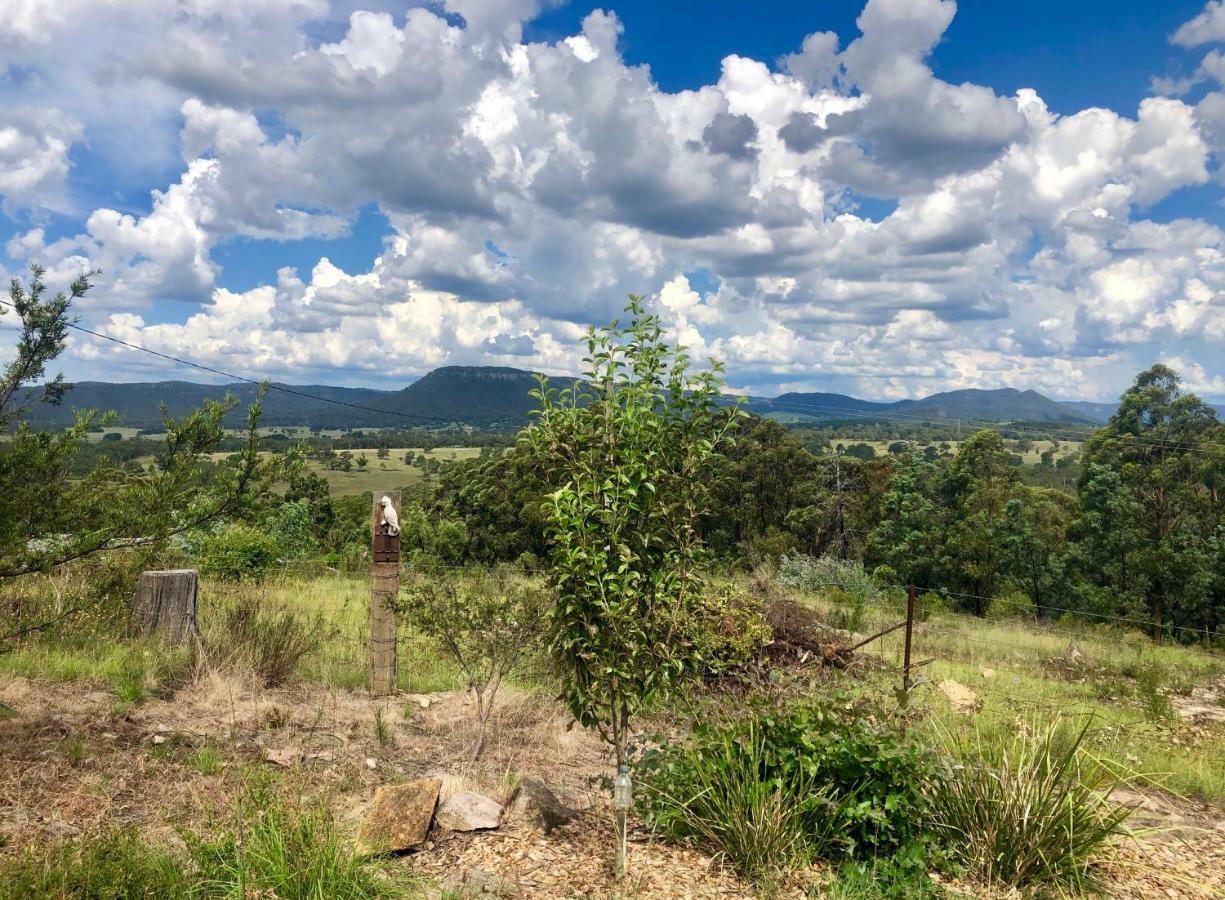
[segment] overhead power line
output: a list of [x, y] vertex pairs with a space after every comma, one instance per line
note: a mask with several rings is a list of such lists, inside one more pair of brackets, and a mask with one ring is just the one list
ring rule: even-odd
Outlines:
[[[454, 424], [457, 420], [441, 417], [409, 413], [378, 408], [322, 396], [299, 390], [267, 380], [254, 379], [219, 369], [155, 350], [95, 331], [75, 323], [68, 323], [68, 327], [92, 336], [101, 339], [169, 361], [235, 380], [255, 385], [268, 384], [269, 389], [304, 398], [354, 409], [411, 419]], [[11, 308], [16, 308], [10, 301], [0, 300], [2, 304]]]

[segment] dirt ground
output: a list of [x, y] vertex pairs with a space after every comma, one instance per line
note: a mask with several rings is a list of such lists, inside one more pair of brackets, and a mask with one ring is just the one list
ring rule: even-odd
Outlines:
[[[378, 705], [362, 693], [304, 685], [270, 691], [238, 678], [204, 675], [169, 699], [151, 699], [126, 710], [116, 709], [114, 695], [98, 686], [0, 677], [0, 699], [17, 713], [0, 723], [0, 855], [13, 853], [34, 842], [89, 833], [108, 825], [133, 823], [153, 841], [175, 843], [177, 827], [205, 828], [229, 815], [243, 769], [255, 767], [278, 773], [286, 790], [326, 800], [347, 829], [356, 830], [378, 785], [429, 774], [443, 777], [443, 795], [470, 788], [504, 800], [514, 777], [535, 777], [581, 814], [546, 837], [511, 824], [493, 832], [462, 835], [436, 832], [422, 849], [395, 862], [441, 885], [484, 883], [526, 898], [637, 896], [654, 898], [749, 897], [752, 893], [728, 870], [702, 852], [663, 845], [640, 827], [632, 833], [629, 882], [616, 891], [610, 873], [611, 819], [600, 779], [612, 769], [606, 750], [547, 696], [504, 688], [485, 753], [475, 768], [467, 760], [473, 709], [465, 694], [403, 695]], [[1105, 868], [1114, 898], [1225, 898], [1225, 811], [1155, 794], [1120, 798], [1137, 808], [1136, 823], [1147, 830], [1136, 842], [1125, 842]], [[972, 886], [949, 885], [953, 894], [990, 896]], [[381, 741], [375, 723], [380, 716], [386, 727]]]

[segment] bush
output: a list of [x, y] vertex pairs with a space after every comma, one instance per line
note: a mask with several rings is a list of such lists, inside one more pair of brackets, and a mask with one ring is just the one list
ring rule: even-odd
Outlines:
[[807, 832], [810, 821], [820, 821], [819, 810], [829, 807], [828, 793], [816, 787], [809, 776], [802, 773], [793, 781], [778, 783], [772, 775], [772, 752], [761, 719], [751, 718], [739, 728], [726, 728], [704, 733], [690, 751], [650, 758], [643, 769], [649, 787], [647, 797], [653, 820], [664, 836], [672, 840], [701, 842], [711, 846], [748, 881], [768, 890], [775, 888], [788, 872], [809, 862], [815, 842]]
[[289, 679], [301, 659], [320, 645], [326, 626], [321, 614], [311, 616], [283, 605], [274, 605], [258, 597], [228, 603], [221, 607], [215, 619], [206, 619], [203, 625], [203, 643], [207, 661], [213, 665], [248, 666], [269, 686], [280, 685]]
[[482, 575], [458, 575], [447, 579], [419, 574], [404, 585], [395, 607], [407, 617], [410, 624], [435, 640], [462, 671], [468, 687], [475, 693], [478, 728], [472, 751], [472, 759], [477, 759], [483, 746], [488, 720], [502, 680], [534, 655], [541, 641], [544, 621], [552, 599], [548, 591], [504, 568]]
[[201, 540], [196, 554], [200, 568], [206, 574], [224, 580], [262, 580], [277, 562], [282, 550], [276, 536], [266, 529], [256, 527], [243, 523], [232, 523], [216, 533], [207, 536]]
[[1020, 888], [1049, 883], [1066, 888], [1092, 888], [1089, 864], [1113, 836], [1122, 832], [1129, 810], [1106, 799], [1120, 780], [1082, 750], [1089, 725], [1071, 733], [1057, 720], [1044, 725], [1018, 729], [986, 739], [977, 730], [971, 738], [947, 740], [950, 753], [960, 762], [952, 778], [934, 783], [931, 794], [934, 830], [945, 839], [950, 857], [964, 865], [968, 873], [983, 880]]
[[179, 860], [168, 851], [147, 845], [135, 827], [128, 826], [75, 842], [62, 842], [42, 847], [31, 846], [19, 856], [0, 862], [0, 880], [5, 896], [27, 898], [95, 898], [99, 900], [125, 900], [129, 898], [186, 896], [188, 883]]
[[805, 592], [825, 594], [842, 606], [844, 613], [835, 624], [857, 632], [863, 624], [867, 606], [891, 599], [901, 600], [900, 589], [884, 584], [865, 571], [861, 563], [851, 560], [841, 560], [830, 557], [814, 557], [803, 555], [783, 557], [779, 564], [777, 578], [780, 584]]
[[764, 618], [761, 600], [728, 586], [719, 590], [708, 592], [696, 611], [696, 618], [688, 630], [704, 669], [709, 674], [720, 675], [744, 669], [759, 661], [764, 648], [770, 641], [771, 631]]
[[[644, 784], [647, 815], [670, 838], [712, 840], [726, 852], [734, 842], [726, 836], [716, 841], [707, 834], [708, 805], [724, 801], [709, 794], [733, 795], [759, 783], [771, 786], [794, 814], [793, 822], [809, 854], [830, 859], [891, 855], [922, 842], [928, 816], [927, 787], [942, 778], [943, 770], [937, 755], [871, 709], [847, 702], [843, 696], [782, 705], [775, 701], [756, 701], [746, 714], [712, 723], [699, 721], [686, 742], [646, 752], [638, 768]], [[741, 819], [729, 818], [726, 828], [743, 828]], [[732, 752], [737, 745], [754, 749], [739, 756]]]

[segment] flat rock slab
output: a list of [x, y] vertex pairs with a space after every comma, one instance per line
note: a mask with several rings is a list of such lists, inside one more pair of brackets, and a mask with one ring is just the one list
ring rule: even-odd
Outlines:
[[423, 778], [401, 784], [379, 787], [359, 831], [357, 846], [359, 851], [365, 853], [383, 853], [411, 849], [423, 843], [427, 837], [441, 787], [441, 780], [434, 778]]
[[517, 786], [508, 808], [507, 817], [546, 834], [574, 818], [576, 812], [562, 804], [554, 794], [543, 784], [535, 779], [524, 778]]
[[463, 791], [452, 796], [440, 804], [436, 816], [436, 824], [443, 829], [460, 832], [495, 829], [499, 826], [504, 808], [493, 799], [475, 792]]

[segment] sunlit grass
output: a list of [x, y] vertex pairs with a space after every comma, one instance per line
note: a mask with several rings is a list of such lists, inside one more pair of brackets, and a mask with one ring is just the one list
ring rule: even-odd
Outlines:
[[[1037, 714], [1065, 715], [1093, 720], [1085, 748], [1123, 770], [1178, 794], [1217, 802], [1225, 799], [1225, 723], [1195, 725], [1174, 715], [1155, 717], [1137, 675], [1157, 669], [1162, 695], [1173, 697], [1225, 671], [1225, 656], [1198, 647], [1170, 644], [1155, 646], [1138, 630], [1073, 621], [1040, 624], [1026, 619], [985, 619], [938, 610], [916, 625], [912, 640], [912, 663], [931, 661], [913, 671], [922, 680], [911, 696], [911, 704], [924, 712], [932, 725], [956, 732], [973, 726], [1002, 735], [1014, 733], [1020, 722]], [[904, 636], [901, 629], [863, 648], [890, 668], [870, 678], [883, 691], [900, 686]], [[935, 687], [945, 679], [961, 683], [977, 693], [978, 708], [970, 714], [955, 711]], [[863, 637], [905, 618], [904, 606], [882, 606], [872, 609], [862, 629]], [[1065, 655], [1073, 642], [1092, 664], [1082, 671], [1064, 671], [1053, 661]], [[833, 614], [835, 605], [822, 597], [808, 597], [808, 602]]]

